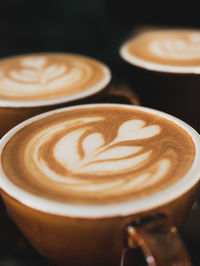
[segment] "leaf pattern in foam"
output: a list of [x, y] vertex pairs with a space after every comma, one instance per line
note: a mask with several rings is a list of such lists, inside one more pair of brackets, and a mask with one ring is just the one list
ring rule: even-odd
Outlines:
[[25, 69], [20, 70], [22, 71], [16, 71], [14, 70], [10, 71], [10, 77], [15, 80], [25, 82], [25, 81], [28, 82], [37, 82], [38, 80], [38, 76], [36, 72], [35, 71], [35, 75], [31, 75], [30, 72], [25, 71]]
[[125, 159], [118, 158], [118, 160], [108, 160], [96, 162], [88, 163], [89, 164], [84, 163], [83, 165], [79, 166], [79, 168], [75, 169], [75, 172], [83, 173], [94, 172], [98, 175], [99, 174], [105, 174], [110, 172], [111, 174], [116, 172], [119, 171], [126, 170], [136, 166], [145, 161], [149, 156], [151, 152], [151, 150], [140, 155]]
[[83, 133], [84, 133], [85, 129], [79, 129], [81, 130], [76, 130], [72, 132], [71, 132], [62, 138], [56, 145], [54, 149], [54, 155], [58, 162], [59, 161], [64, 167], [68, 166], [66, 167], [70, 169], [76, 168], [76, 166], [81, 160], [78, 150], [78, 144], [79, 140]]
[[41, 85], [45, 85], [52, 82], [55, 87], [58, 82], [58, 86], [61, 82], [62, 83], [63, 76], [66, 76], [66, 67], [63, 65], [52, 65], [46, 68], [44, 68], [44, 69], [38, 77], [39, 77], [39, 80], [38, 80]]
[[[81, 144], [84, 152], [83, 158], [80, 156], [78, 148], [80, 139], [87, 128], [76, 130], [66, 135], [57, 146], [56, 157], [61, 159], [58, 160], [69, 169], [74, 172], [83, 173], [95, 172], [98, 174], [113, 173], [111, 172], [126, 170], [132, 167], [136, 167], [145, 161], [149, 156], [152, 150], [139, 154], [135, 154], [142, 150], [142, 146], [136, 146], [132, 145], [130, 146], [126, 145], [126, 141], [135, 140], [153, 137], [160, 132], [160, 127], [156, 125], [146, 126], [145, 128], [145, 122], [141, 120], [131, 120], [125, 122], [119, 127], [117, 137], [109, 143], [105, 145], [104, 135], [98, 132], [89, 134], [83, 139]], [[125, 145], [121, 145], [123, 141]]]
[[144, 121], [140, 120], [131, 120], [124, 122], [120, 127], [118, 131], [118, 135], [115, 141], [135, 140], [153, 137], [153, 136], [157, 135], [160, 131], [160, 127], [157, 125], [153, 125], [144, 127], [145, 123]]
[[[53, 89], [57, 86], [67, 83], [75, 82], [79, 80], [81, 76], [80, 70], [76, 69], [73, 69], [68, 73], [67, 67], [63, 64], [59, 65], [54, 64], [49, 66], [45, 67], [46, 63], [46, 59], [41, 57], [37, 58], [26, 58], [21, 61], [22, 66], [27, 67], [27, 69], [23, 68], [20, 70], [11, 70], [10, 72], [10, 76], [16, 83], [16, 81], [21, 82], [27, 82], [32, 84], [32, 88], [35, 89], [33, 86], [37, 86], [40, 90], [44, 85], [49, 87], [47, 88], [49, 89]], [[12, 80], [9, 81], [12, 82]]]
[[139, 146], [121, 146], [121, 145], [116, 147], [110, 148], [109, 149], [102, 152], [98, 155], [97, 155], [95, 159], [97, 160], [101, 160], [110, 159], [108, 160], [117, 159], [122, 159], [124, 157], [130, 156], [138, 152], [143, 148]]
[[48, 77], [52, 79], [57, 77], [58, 76], [59, 76], [66, 73], [67, 69], [65, 65], [57, 65], [53, 64], [55, 65], [51, 65], [44, 69], [44, 74]]
[[87, 156], [91, 155], [91, 154], [96, 152], [104, 143], [104, 138], [103, 140], [102, 134], [98, 133], [95, 133], [91, 134], [84, 138], [83, 143], [82, 143], [85, 154], [85, 156]]
[[[81, 80], [82, 75], [82, 71], [79, 69], [77, 69], [73, 68], [73, 69], [64, 75], [62, 75], [58, 77], [57, 78], [52, 80], [52, 81], [50, 80], [48, 84], [48, 89], [55, 88], [53, 87], [59, 86], [65, 84], [65, 86], [78, 82], [80, 80]], [[65, 90], [67, 88], [66, 86]]]
[[36, 58], [32, 57], [28, 57], [21, 60], [21, 65], [26, 66], [24, 67], [28, 67], [39, 70], [43, 68], [46, 63], [46, 59], [43, 57], [38, 57]]
[[[43, 85], [44, 85], [51, 81], [56, 79], [56, 81], [58, 82], [60, 81], [57, 81], [59, 78], [61, 81], [65, 82], [65, 80], [63, 81], [63, 75], [66, 76], [66, 67], [63, 65], [53, 65], [48, 67], [38, 71], [39, 70], [33, 71], [35, 72], [35, 76], [34, 77], [27, 73], [24, 72], [26, 71], [17, 72], [12, 71], [11, 74], [12, 77], [18, 80], [25, 81], [34, 81]], [[34, 78], [34, 80], [32, 79]], [[69, 80], [69, 77], [68, 78]]]

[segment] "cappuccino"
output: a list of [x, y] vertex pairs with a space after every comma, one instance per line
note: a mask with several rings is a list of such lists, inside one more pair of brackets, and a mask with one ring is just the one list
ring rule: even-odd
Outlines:
[[[152, 109], [136, 106], [117, 104], [88, 104], [54, 110], [29, 119], [7, 133], [0, 141], [0, 182], [1, 194], [11, 216], [17, 225], [33, 246], [56, 265], [92, 266], [123, 265], [127, 258], [123, 250], [140, 246], [144, 253], [147, 263], [150, 255], [156, 265], [171, 264], [190, 265], [189, 258], [183, 244], [178, 236], [176, 228], [172, 224], [178, 226], [184, 221], [192, 204], [199, 183], [200, 137], [190, 126], [172, 116]], [[137, 263], [137, 253], [133, 252], [133, 264]], [[148, 248], [151, 253], [145, 253]]]
[[200, 131], [199, 106], [199, 101], [200, 93], [199, 89], [200, 83], [200, 30], [190, 29], [179, 29], [156, 28], [152, 29], [139, 29], [134, 32], [132, 38], [124, 43], [120, 50], [121, 57], [130, 64], [125, 64], [124, 68], [133, 86], [137, 91], [141, 98], [141, 104], [153, 108], [163, 111], [178, 117], [188, 123], [197, 130]]
[[195, 149], [193, 141], [186, 131], [176, 124], [163, 116], [145, 108], [122, 105], [108, 104], [85, 105], [62, 109], [40, 115], [23, 123], [7, 135], [13, 134], [5, 146], [2, 153], [2, 169], [7, 177], [1, 177], [2, 189], [8, 182], [17, 194], [20, 190], [24, 195], [20, 200], [27, 200], [30, 196], [36, 199], [29, 204], [37, 204], [40, 200], [51, 203], [53, 209], [53, 202], [61, 206], [72, 205], [72, 212], [75, 205], [86, 208], [90, 206], [97, 210], [102, 207], [104, 212], [109, 205], [121, 205], [136, 201], [145, 199], [167, 191], [174, 187], [186, 174], [190, 169], [194, 161]]
[[120, 51], [122, 57], [128, 62], [146, 69], [164, 72], [181, 73], [200, 73], [200, 30], [178, 29], [155, 29], [153, 30], [141, 31], [125, 44], [122, 47]]
[[38, 106], [62, 103], [83, 98], [87, 96], [92, 95], [102, 90], [110, 81], [111, 77], [109, 69], [103, 64], [95, 60], [85, 56], [63, 53], [43, 53], [39, 54], [32, 54], [8, 58], [0, 61], [0, 106]]

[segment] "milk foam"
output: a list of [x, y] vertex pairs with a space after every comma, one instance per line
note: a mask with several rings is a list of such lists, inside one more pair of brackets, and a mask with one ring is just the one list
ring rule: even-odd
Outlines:
[[47, 104], [55, 100], [64, 102], [69, 100], [78, 99], [94, 93], [104, 88], [110, 80], [110, 73], [107, 67], [101, 63], [95, 60], [82, 56], [70, 54], [57, 54], [54, 53], [50, 54], [39, 54], [15, 57], [3, 60], [0, 61], [0, 101], [14, 101], [23, 106], [23, 101], [30, 105], [35, 103], [37, 106], [39, 100], [42, 106], [41, 100], [42, 101]]
[[[186, 124], [171, 116], [148, 108], [133, 106], [110, 104], [102, 104], [100, 105], [89, 105], [72, 107], [46, 113], [30, 119], [13, 129], [4, 136], [0, 144], [0, 151], [2, 158], [0, 168], [0, 188], [23, 204], [42, 211], [57, 214], [91, 218], [129, 214], [144, 211], [166, 203], [186, 192], [199, 181], [199, 167], [200, 153], [198, 149], [200, 142], [200, 136]], [[76, 173], [66, 157], [67, 151], [62, 145], [67, 145], [72, 136], [76, 136], [74, 143], [78, 149], [73, 157], [76, 163], [87, 158], [93, 159], [94, 155], [101, 159], [95, 162], [100, 163], [102, 158], [107, 165], [111, 165], [109, 161], [111, 157], [118, 162], [123, 159], [135, 158], [146, 153], [146, 159], [141, 159], [139, 165], [145, 166], [137, 168], [137, 163], [133, 166], [134, 172], [126, 172], [126, 167], [120, 172], [112, 174], [108, 172], [104, 175], [102, 170], [97, 176], [94, 171], [89, 174], [90, 169], [84, 168], [84, 173]], [[60, 168], [52, 168], [49, 163], [53, 155], [53, 160], [58, 160]], [[125, 135], [125, 128], [129, 124], [129, 134]], [[74, 189], [77, 184], [77, 191], [70, 191], [70, 188]], [[71, 168], [69, 172], [66, 161]], [[16, 161], [13, 168], [13, 157]], [[69, 175], [62, 175], [68, 171]], [[117, 125], [115, 119], [120, 122]], [[34, 152], [31, 147], [35, 147]]]
[[[10, 180], [24, 190], [41, 197], [60, 202], [66, 202], [76, 204], [91, 204], [95, 205], [125, 202], [153, 194], [168, 187], [177, 182], [188, 170], [192, 163], [194, 154], [193, 144], [190, 138], [176, 126], [165, 120], [153, 115], [135, 110], [117, 107], [102, 107], [97, 106], [92, 109], [73, 109], [69, 111], [60, 112], [22, 128], [11, 140], [7, 145], [2, 159], [4, 169]], [[13, 167], [13, 157], [15, 161], [15, 167]]]
[[[138, 140], [152, 137], [158, 134], [161, 129], [156, 125], [141, 128], [141, 126], [145, 124], [144, 121], [138, 120], [131, 120], [119, 125], [118, 134], [114, 140], [106, 144], [102, 133], [95, 132], [83, 137], [87, 130], [91, 130], [89, 125], [77, 130], [74, 130], [60, 138], [56, 143], [54, 147], [53, 154], [54, 159], [63, 166], [65, 170], [74, 174], [85, 174], [89, 175], [93, 174], [101, 176], [117, 175], [120, 171], [124, 173], [145, 163], [149, 158], [152, 150], [136, 155], [142, 150], [143, 146], [126, 146], [126, 141]], [[69, 185], [74, 184], [73, 191], [83, 191], [88, 193], [92, 190], [103, 192], [107, 187], [115, 189], [115, 185], [119, 186], [119, 180], [111, 181], [111, 182], [99, 185], [98, 182], [90, 185], [91, 181], [85, 180], [82, 178], [79, 182], [72, 177], [70, 178], [52, 171], [51, 166], [49, 168], [47, 162], [40, 155], [40, 147], [48, 143], [48, 139], [52, 139], [53, 135], [58, 133], [61, 128], [57, 128], [56, 132], [51, 130], [52, 134], [46, 134], [46, 130], [42, 133], [40, 131], [40, 139], [37, 144], [35, 140], [36, 136], [26, 151], [26, 158], [28, 158], [34, 149], [34, 162], [43, 174], [47, 177]], [[127, 190], [128, 185], [127, 181], [120, 180], [121, 186], [125, 186]], [[79, 145], [81, 145], [83, 150], [83, 156], [81, 156], [79, 149]], [[27, 168], [31, 162], [27, 159]], [[146, 175], [147, 179], [151, 176], [148, 172]], [[95, 118], [101, 121], [106, 118]], [[137, 181], [137, 186], [142, 185]], [[145, 180], [141, 180], [143, 185]], [[94, 117], [90, 120], [94, 121]], [[72, 125], [75, 121], [71, 121]], [[159, 178], [163, 178], [161, 174]], [[85, 124], [83, 119], [83, 125]]]
[[120, 52], [123, 58], [129, 62], [136, 65], [149, 69], [161, 71], [174, 72], [184, 72], [200, 73], [200, 32], [196, 30], [188, 30], [178, 29], [170, 30], [164, 29], [162, 30], [153, 30], [142, 32], [135, 36], [124, 45], [122, 47]]
[[179, 39], [175, 39], [175, 40], [169, 36], [168, 39], [152, 41], [149, 45], [149, 51], [156, 56], [163, 58], [169, 59], [173, 60], [173, 59], [182, 61], [186, 60], [195, 59], [200, 59], [200, 41], [193, 41], [194, 39], [192, 34], [190, 37], [189, 35], [189, 41]]

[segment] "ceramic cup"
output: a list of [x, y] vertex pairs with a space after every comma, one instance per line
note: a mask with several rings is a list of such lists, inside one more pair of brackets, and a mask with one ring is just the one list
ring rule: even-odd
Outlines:
[[[195, 153], [194, 160], [190, 169], [184, 176], [171, 186], [154, 194], [128, 202], [116, 203], [105, 205], [85, 205], [61, 203], [36, 196], [20, 188], [7, 177], [1, 166], [0, 171], [0, 178], [1, 194], [6, 206], [14, 221], [26, 237], [39, 252], [57, 265], [79, 265], [90, 266], [94, 265], [99, 266], [107, 265], [111, 266], [124, 265], [126, 250], [135, 250], [139, 248], [143, 251], [147, 264], [151, 266], [158, 265], [166, 266], [179, 265], [191, 265], [187, 252], [177, 230], [185, 220], [191, 207], [195, 197], [199, 182], [200, 170], [200, 136], [188, 125], [182, 121], [172, 116], [162, 112], [148, 108], [128, 105], [106, 104], [95, 104], [93, 105], [85, 105], [72, 107], [56, 110], [39, 115], [20, 124], [10, 131], [1, 139], [0, 146], [1, 155], [6, 144], [14, 134], [18, 132], [27, 125], [44, 118], [46, 119], [52, 115], [65, 111], [72, 111], [81, 108], [108, 107], [127, 108], [132, 110], [143, 111], [160, 117], [170, 121], [189, 134], [194, 144]], [[133, 255], [134, 264], [137, 260], [137, 255]]]
[[[164, 111], [177, 117], [188, 123], [199, 132], [200, 128], [199, 109], [199, 100], [200, 94], [199, 90], [200, 82], [199, 68], [200, 64], [199, 55], [199, 42], [200, 30], [189, 29], [145, 27], [139, 27], [132, 31], [131, 36], [120, 48], [120, 53], [124, 66], [124, 71], [130, 80], [132, 85], [140, 95], [142, 105]], [[141, 39], [141, 45], [138, 44]]]

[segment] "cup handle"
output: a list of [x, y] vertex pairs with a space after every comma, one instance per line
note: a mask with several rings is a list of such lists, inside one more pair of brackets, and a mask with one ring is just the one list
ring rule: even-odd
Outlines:
[[134, 249], [140, 247], [145, 257], [148, 266], [190, 266], [192, 265], [187, 252], [185, 248], [184, 244], [179, 235], [177, 231], [176, 227], [170, 225], [165, 215], [159, 214], [135, 220], [132, 224], [128, 226], [127, 231], [127, 241], [128, 247]]
[[112, 97], [116, 98], [118, 97], [122, 102], [123, 100], [123, 99], [129, 104], [136, 105], [140, 105], [140, 101], [138, 97], [131, 87], [125, 84], [113, 84], [109, 86], [107, 90], [107, 96], [112, 98]]

